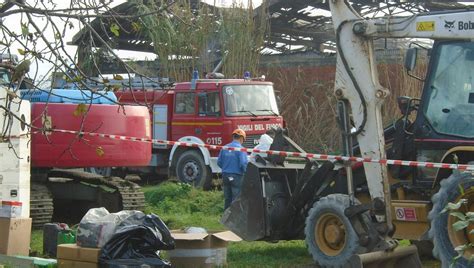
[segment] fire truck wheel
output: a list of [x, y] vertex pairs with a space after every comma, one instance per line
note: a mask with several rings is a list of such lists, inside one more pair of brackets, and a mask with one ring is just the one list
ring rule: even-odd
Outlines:
[[345, 209], [350, 206], [350, 201], [349, 196], [342, 194], [332, 194], [322, 198], [314, 204], [306, 219], [305, 231], [305, 238], [307, 247], [315, 262], [324, 267], [341, 267], [345, 265], [354, 254], [365, 253], [365, 248], [360, 246], [358, 236], [354, 230], [350, 221], [344, 214]]
[[198, 151], [190, 150], [186, 151], [179, 156], [176, 166], [176, 174], [180, 181], [190, 184], [198, 188], [202, 188], [207, 191], [210, 188], [212, 180], [211, 173], [209, 169], [206, 165], [202, 156]]
[[[452, 226], [459, 219], [448, 212], [442, 212], [449, 202], [456, 203], [463, 198], [467, 201], [457, 210], [463, 214], [474, 211], [474, 179], [471, 173], [464, 173], [454, 172], [451, 176], [441, 181], [439, 190], [432, 198], [433, 208], [428, 215], [431, 222], [431, 228], [429, 232], [429, 236], [432, 240], [434, 245], [433, 254], [436, 258], [440, 259], [442, 263], [442, 267], [448, 267], [459, 254], [454, 248], [474, 243], [473, 224], [468, 225], [467, 227], [456, 232]], [[467, 248], [462, 257], [457, 258], [454, 267], [464, 268], [465, 267], [472, 267], [472, 262], [468, 260], [474, 256], [474, 248]]]

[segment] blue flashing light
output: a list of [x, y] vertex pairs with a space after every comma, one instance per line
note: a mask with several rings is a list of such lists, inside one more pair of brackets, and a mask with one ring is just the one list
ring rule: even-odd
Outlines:
[[245, 71], [244, 74], [244, 79], [246, 80], [250, 80], [251, 76], [250, 72], [249, 71]]
[[193, 76], [191, 82], [191, 88], [192, 90], [196, 89], [196, 80], [200, 79], [199, 78], [199, 74], [197, 70], [194, 70], [193, 72]]

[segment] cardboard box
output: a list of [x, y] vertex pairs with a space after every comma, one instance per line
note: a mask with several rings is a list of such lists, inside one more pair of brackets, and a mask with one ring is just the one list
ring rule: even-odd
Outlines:
[[58, 259], [74, 261], [92, 263], [97, 264], [100, 253], [100, 248], [86, 248], [78, 246], [75, 244], [60, 244], [57, 248], [57, 257]]
[[99, 265], [96, 263], [86, 262], [70, 260], [59, 259], [57, 260], [58, 268], [99, 268]]
[[32, 218], [0, 218], [0, 254], [11, 255], [20, 255], [29, 256], [29, 251], [31, 235]]
[[194, 267], [198, 268], [203, 267], [225, 266], [227, 263], [227, 250], [228, 242], [237, 242], [243, 240], [231, 231], [202, 233], [186, 233], [182, 231], [172, 231], [171, 234], [175, 240], [176, 247], [175, 250], [166, 251], [173, 267], [181, 268]]

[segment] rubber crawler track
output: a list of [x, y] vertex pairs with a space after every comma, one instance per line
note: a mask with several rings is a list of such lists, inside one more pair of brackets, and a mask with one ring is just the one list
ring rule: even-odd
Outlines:
[[45, 223], [50, 223], [53, 215], [53, 198], [51, 194], [46, 185], [38, 183], [31, 183], [30, 202], [30, 216], [32, 219], [32, 225], [34, 229], [42, 228]]
[[[71, 179], [77, 182], [84, 182], [89, 184], [102, 185], [115, 189], [119, 192], [120, 196], [118, 203], [113, 206], [116, 207], [120, 210], [143, 210], [145, 206], [145, 199], [144, 194], [138, 184], [116, 177], [103, 177], [103, 176], [76, 170], [64, 170], [56, 169], [49, 172], [48, 177], [51, 178], [60, 178]], [[51, 222], [53, 211], [53, 199], [52, 195], [46, 186], [35, 182], [32, 186], [31, 203], [30, 217], [33, 217], [33, 226], [36, 228], [41, 228], [44, 223]]]

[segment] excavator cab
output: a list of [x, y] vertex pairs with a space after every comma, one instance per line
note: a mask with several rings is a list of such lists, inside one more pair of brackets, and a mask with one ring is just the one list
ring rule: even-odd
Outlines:
[[[433, 47], [430, 58], [430, 73], [427, 75], [420, 105], [421, 110], [417, 115], [415, 126], [415, 137], [422, 139], [431, 139], [436, 138], [448, 140], [457, 140], [462, 141], [474, 138], [474, 130], [470, 125], [474, 118], [474, 82], [471, 71], [474, 67], [474, 42], [459, 40], [461, 41], [436, 41]], [[456, 145], [452, 143], [446, 147], [453, 147]]]
[[[474, 87], [472, 76], [472, 69], [474, 65], [474, 42], [470, 40], [450, 40], [446, 38], [434, 42], [430, 55], [421, 98], [417, 100], [416, 116], [407, 135], [409, 142], [401, 154], [409, 154], [410, 158], [400, 158], [408, 160], [439, 162], [453, 164], [471, 164], [474, 159], [474, 132], [472, 125], [474, 118]], [[474, 184], [472, 174], [446, 169], [432, 169], [421, 166], [412, 168], [412, 183], [404, 186], [402, 190], [397, 191], [397, 199], [416, 199], [419, 204], [425, 201], [428, 205], [429, 213], [426, 218], [427, 224], [421, 229], [426, 231], [422, 238], [431, 240], [435, 246], [433, 250], [433, 255], [440, 259], [444, 265], [455, 260], [455, 267], [468, 267], [472, 265], [471, 261], [474, 251], [468, 250], [461, 254], [454, 249], [472, 243], [474, 239], [468, 232], [469, 228], [455, 231], [452, 226], [458, 220], [445, 211], [446, 205], [462, 199], [466, 200], [466, 204], [461, 206], [457, 212], [466, 213], [473, 210], [474, 198], [472, 191]], [[407, 237], [416, 228], [409, 228], [407, 222], [399, 222], [395, 236], [400, 237]], [[392, 173], [396, 178], [401, 179], [400, 174]], [[407, 54], [407, 58], [416, 57], [416, 52], [413, 57]], [[464, 13], [460, 11], [459, 16]], [[425, 220], [416, 220], [420, 222]]]
[[[385, 135], [386, 144], [389, 144], [387, 154], [390, 159], [410, 160], [438, 162], [446, 161], [450, 162], [457, 157], [457, 163], [466, 164], [472, 160], [470, 150], [465, 151], [474, 138], [474, 131], [470, 123], [474, 118], [474, 91], [471, 71], [474, 66], [474, 43], [466, 40], [440, 40], [434, 42], [433, 48], [429, 49], [429, 58], [428, 73], [421, 79], [425, 82], [420, 98], [398, 97], [398, 103], [402, 117], [394, 124], [395, 130], [392, 136]], [[403, 180], [409, 178], [413, 178], [411, 189], [426, 189], [430, 190], [439, 186], [439, 181], [452, 173], [448, 170], [441, 170], [429, 169], [422, 167], [407, 167], [391, 166], [390, 169], [392, 177]], [[417, 68], [417, 64], [420, 60], [419, 46], [408, 49], [405, 58], [405, 68], [411, 76], [417, 79], [421, 78], [411, 73]], [[449, 155], [452, 148], [457, 148], [456, 157]]]

